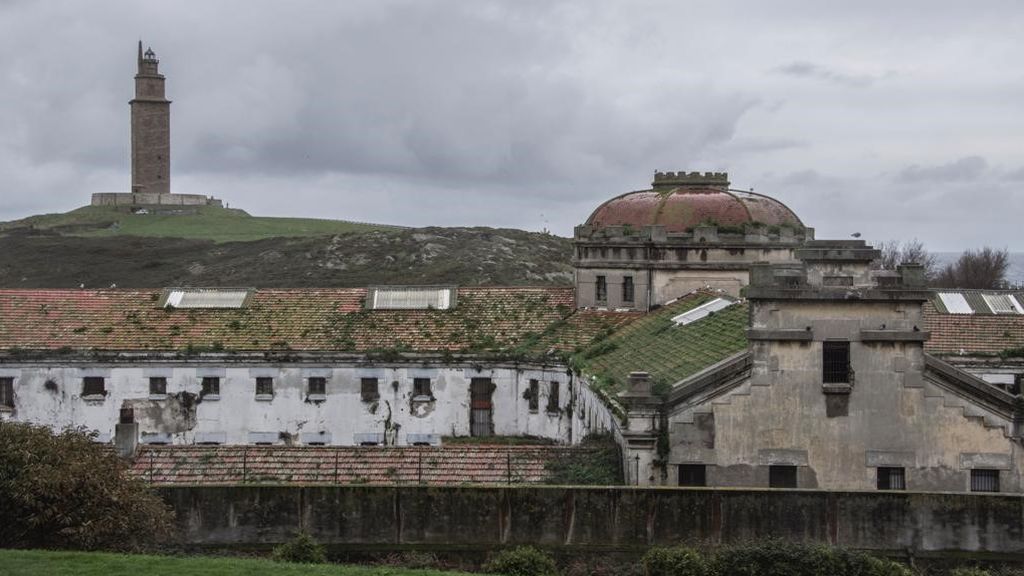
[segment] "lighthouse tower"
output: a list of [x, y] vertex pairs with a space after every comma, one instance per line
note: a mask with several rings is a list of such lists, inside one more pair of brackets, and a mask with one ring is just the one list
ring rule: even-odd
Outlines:
[[165, 77], [157, 71], [159, 62], [151, 48], [143, 52], [141, 40], [138, 46], [138, 70], [135, 76], [135, 97], [130, 101], [131, 113], [131, 143], [132, 193], [161, 194], [170, 194], [170, 146], [169, 123], [170, 101], [165, 98]]

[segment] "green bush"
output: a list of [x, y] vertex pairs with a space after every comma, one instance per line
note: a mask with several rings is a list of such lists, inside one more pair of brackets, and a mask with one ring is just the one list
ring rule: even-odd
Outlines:
[[991, 573], [987, 570], [976, 567], [960, 567], [953, 569], [949, 576], [991, 576]]
[[892, 561], [876, 558], [866, 554], [827, 546], [801, 544], [782, 541], [769, 540], [752, 544], [736, 546], [720, 550], [713, 559], [714, 568], [719, 575], [740, 576], [817, 576], [825, 574], [832, 576], [912, 576], [911, 570], [900, 564]]
[[322, 563], [326, 562], [326, 554], [323, 546], [321, 545], [307, 533], [301, 533], [292, 539], [274, 548], [273, 553], [273, 559], [280, 562], [288, 562], [310, 564]]
[[567, 485], [620, 485], [624, 484], [620, 448], [611, 433], [587, 435], [581, 442], [578, 450], [568, 451], [560, 457], [549, 461], [546, 465], [548, 476], [545, 481], [550, 484]]
[[484, 567], [486, 572], [508, 576], [558, 576], [558, 570], [554, 560], [545, 552], [529, 546], [523, 546], [502, 551]]
[[47, 427], [14, 422], [0, 422], [0, 519], [0, 542], [4, 547], [136, 551], [167, 541], [172, 532], [173, 513], [143, 482], [131, 479], [126, 474], [126, 466], [109, 448], [93, 442], [93, 436], [81, 430], [67, 430], [56, 435]]
[[646, 576], [706, 576], [710, 574], [708, 564], [702, 555], [695, 550], [681, 546], [674, 547], [653, 547], [643, 557], [641, 561]]

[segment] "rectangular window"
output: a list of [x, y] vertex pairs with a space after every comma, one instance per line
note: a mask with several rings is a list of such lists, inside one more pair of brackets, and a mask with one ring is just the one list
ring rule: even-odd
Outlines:
[[790, 465], [773, 465], [769, 467], [769, 487], [774, 488], [797, 488], [797, 467]]
[[428, 378], [414, 378], [414, 388], [413, 392], [415, 397], [432, 397], [431, 384], [431, 380]]
[[155, 396], [161, 396], [166, 395], [167, 383], [166, 377], [151, 377], [149, 380], [149, 394]]
[[623, 278], [622, 291], [622, 301], [628, 303], [634, 302], [635, 296], [635, 290], [632, 276], [626, 276]]
[[256, 396], [273, 396], [273, 378], [269, 377], [256, 377]]
[[850, 343], [846, 341], [825, 341], [822, 343], [823, 347], [822, 373], [823, 383], [850, 383]]
[[702, 464], [683, 464], [679, 466], [679, 486], [706, 486], [706, 465]]
[[972, 492], [999, 492], [999, 470], [987, 469], [973, 469], [971, 472], [971, 484], [970, 488]]
[[905, 469], [902, 467], [877, 467], [877, 489], [882, 490], [906, 490], [905, 477]]
[[546, 412], [553, 413], [559, 412], [560, 396], [560, 384], [556, 381], [551, 381], [549, 384], [549, 391]]
[[201, 383], [201, 390], [200, 397], [213, 396], [220, 396], [220, 377], [203, 377]]
[[83, 380], [83, 385], [82, 396], [102, 396], [106, 394], [105, 385], [105, 377], [85, 377]]
[[308, 380], [308, 395], [313, 396], [326, 396], [326, 377], [310, 377]]
[[853, 286], [853, 280], [852, 276], [823, 276], [823, 286], [830, 287], [846, 287]]
[[373, 402], [379, 400], [379, 389], [378, 378], [371, 378], [361, 378], [361, 402]]
[[14, 398], [14, 377], [4, 377], [0, 379], [0, 409], [12, 409], [15, 407]]
[[596, 277], [596, 290], [595, 297], [597, 301], [602, 302], [607, 301], [607, 282], [605, 276], [601, 275]]
[[529, 381], [528, 402], [528, 407], [531, 412], [535, 412], [539, 410], [539, 384], [538, 380], [532, 379]]

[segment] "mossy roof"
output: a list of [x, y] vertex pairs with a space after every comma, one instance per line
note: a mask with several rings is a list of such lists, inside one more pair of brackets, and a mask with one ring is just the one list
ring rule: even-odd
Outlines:
[[574, 355], [573, 362], [577, 369], [593, 379], [596, 388], [612, 393], [624, 390], [628, 374], [633, 371], [645, 371], [650, 373], [657, 389], [665, 390], [669, 386], [735, 354], [747, 349], [748, 304], [740, 302], [687, 325], [678, 326], [671, 318], [721, 296], [715, 293], [701, 291], [690, 294], [623, 326], [606, 337], [596, 341]]

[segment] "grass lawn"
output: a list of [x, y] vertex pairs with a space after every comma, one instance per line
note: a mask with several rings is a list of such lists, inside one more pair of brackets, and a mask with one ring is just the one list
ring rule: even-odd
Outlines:
[[218, 242], [256, 240], [273, 237], [292, 237], [317, 236], [395, 228], [391, 226], [322, 219], [261, 217], [252, 216], [241, 210], [220, 208], [211, 206], [182, 208], [196, 213], [178, 214], [135, 214], [101, 206], [87, 206], [65, 213], [33, 216], [20, 220], [0, 224], [0, 230], [31, 226], [42, 229], [52, 229], [66, 235], [79, 236], [115, 236], [119, 235], [173, 237], [212, 240]]
[[101, 553], [24, 550], [0, 550], [0, 574], [14, 576], [214, 576], [458, 576], [471, 576], [465, 573], [395, 568], [338, 565], [307, 565], [280, 563], [264, 560], [253, 559], [128, 555]]

